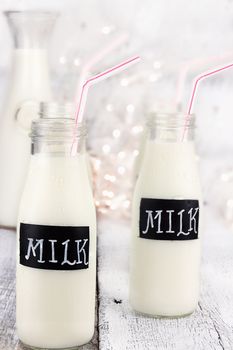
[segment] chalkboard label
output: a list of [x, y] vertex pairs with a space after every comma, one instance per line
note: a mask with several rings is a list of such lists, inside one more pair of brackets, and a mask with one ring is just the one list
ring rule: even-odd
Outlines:
[[21, 223], [20, 226], [20, 264], [33, 268], [53, 270], [72, 270], [87, 269], [89, 264], [89, 227], [85, 226], [78, 227], [68, 226], [56, 226], [38, 225]]
[[161, 199], [141, 198], [140, 209], [139, 236], [144, 239], [165, 240], [189, 240], [198, 239], [199, 209], [199, 204], [198, 200], [186, 199], [179, 200], [175, 199]]

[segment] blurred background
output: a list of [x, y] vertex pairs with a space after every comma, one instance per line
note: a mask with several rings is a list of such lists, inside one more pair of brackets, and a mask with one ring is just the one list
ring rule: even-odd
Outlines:
[[[94, 174], [96, 204], [101, 215], [108, 215], [125, 218], [129, 218], [132, 192], [136, 175], [135, 164], [137, 160], [145, 122], [149, 115], [158, 111], [182, 111], [186, 112], [194, 77], [205, 71], [233, 61], [233, 0], [198, 0], [190, 2], [185, 0], [170, 1], [166, 0], [120, 0], [116, 2], [108, 0], [44, 0], [36, 1], [0, 0], [0, 10], [50, 10], [60, 12], [53, 30], [49, 35], [49, 64], [54, 99], [61, 102], [75, 101], [79, 87], [80, 78], [84, 72], [89, 76], [110, 67], [135, 54], [139, 54], [143, 58], [140, 63], [90, 89], [88, 97], [85, 115], [89, 128], [88, 147]], [[194, 108], [197, 120], [196, 138], [201, 170], [205, 202], [217, 211], [225, 222], [233, 228], [233, 68], [214, 76], [200, 83]], [[0, 62], [0, 100], [3, 112], [9, 83], [12, 75], [12, 61], [13, 40], [5, 16], [0, 14], [0, 45], [1, 49]]]

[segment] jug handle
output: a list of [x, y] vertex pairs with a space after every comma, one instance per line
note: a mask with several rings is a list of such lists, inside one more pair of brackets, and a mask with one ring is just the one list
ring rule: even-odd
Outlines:
[[14, 119], [18, 126], [21, 130], [28, 133], [30, 131], [31, 125], [32, 120], [38, 118], [39, 104], [41, 102], [34, 100], [26, 100], [20, 104], [16, 109], [14, 117]]

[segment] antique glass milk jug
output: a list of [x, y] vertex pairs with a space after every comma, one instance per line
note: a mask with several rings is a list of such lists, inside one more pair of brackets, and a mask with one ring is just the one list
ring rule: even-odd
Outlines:
[[[14, 44], [11, 79], [9, 85], [8, 94], [4, 103], [0, 119], [0, 162], [1, 166], [0, 179], [0, 226], [12, 227], [16, 226], [18, 206], [27, 167], [30, 151], [30, 143], [27, 135], [33, 115], [31, 108], [35, 108], [35, 101], [51, 101], [51, 94], [47, 52], [47, 45], [49, 37], [57, 15], [56, 13], [27, 11], [29, 12], [11, 11], [7, 11], [5, 14], [13, 36]], [[25, 106], [28, 108], [21, 108]]]

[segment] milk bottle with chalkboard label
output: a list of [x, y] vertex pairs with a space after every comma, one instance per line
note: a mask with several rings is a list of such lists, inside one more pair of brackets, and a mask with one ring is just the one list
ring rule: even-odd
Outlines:
[[17, 329], [20, 340], [30, 347], [54, 349], [76, 347], [91, 340], [94, 330], [95, 303], [96, 257], [96, 222], [95, 211], [86, 163], [85, 148], [86, 128], [80, 124], [76, 129], [74, 119], [53, 118], [48, 114], [32, 123], [32, 152], [28, 174], [21, 202], [18, 220], [18, 250], [17, 273]]
[[199, 293], [200, 241], [200, 223], [202, 216], [201, 192], [197, 167], [197, 159], [194, 144], [194, 117], [191, 118], [187, 127], [184, 139], [182, 139], [185, 123], [185, 116], [177, 114], [158, 114], [148, 123], [148, 138], [146, 143], [145, 152], [134, 194], [132, 226], [130, 278], [130, 301], [132, 306], [136, 311], [154, 316], [178, 317], [192, 313], [197, 306]]

